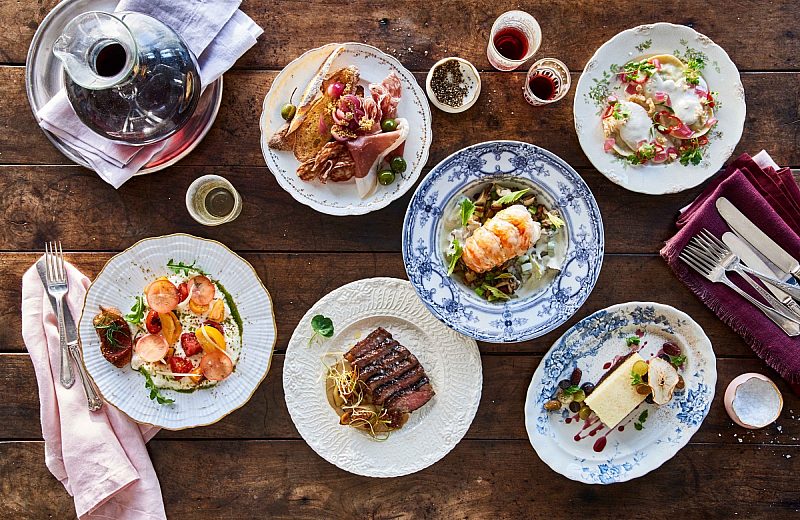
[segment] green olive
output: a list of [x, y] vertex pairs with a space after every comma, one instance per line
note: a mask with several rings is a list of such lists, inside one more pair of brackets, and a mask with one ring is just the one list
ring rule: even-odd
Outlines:
[[382, 185], [388, 185], [392, 184], [395, 180], [395, 173], [390, 170], [381, 170], [378, 174], [378, 182]]
[[406, 161], [401, 157], [398, 156], [391, 159], [390, 164], [391, 169], [393, 172], [398, 174], [406, 171], [407, 167]]
[[382, 121], [381, 126], [382, 131], [386, 132], [390, 132], [396, 130], [397, 126], [397, 123], [395, 119], [386, 119]]
[[297, 110], [296, 106], [290, 103], [287, 103], [281, 107], [281, 116], [284, 120], [289, 121], [295, 116]]

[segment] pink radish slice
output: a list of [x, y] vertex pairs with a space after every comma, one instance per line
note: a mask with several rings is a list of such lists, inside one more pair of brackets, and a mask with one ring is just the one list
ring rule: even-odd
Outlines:
[[201, 358], [200, 367], [203, 374], [207, 379], [214, 381], [223, 380], [231, 374], [233, 369], [233, 363], [226, 355], [217, 350], [206, 354]]
[[163, 336], [156, 334], [146, 334], [139, 339], [135, 346], [135, 351], [142, 360], [146, 362], [154, 362], [162, 360], [168, 351], [169, 346], [166, 340]]
[[193, 277], [190, 281], [190, 295], [192, 301], [199, 305], [207, 305], [214, 299], [215, 293], [215, 288], [213, 283], [205, 276], [200, 275]]
[[180, 295], [176, 286], [171, 282], [167, 280], [157, 280], [148, 286], [146, 293], [147, 302], [151, 309], [159, 313], [165, 314], [175, 309], [180, 302]]

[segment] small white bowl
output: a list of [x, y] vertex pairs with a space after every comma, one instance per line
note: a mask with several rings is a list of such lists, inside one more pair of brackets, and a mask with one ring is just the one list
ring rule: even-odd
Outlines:
[[[479, 73], [475, 66], [468, 61], [457, 57], [447, 57], [438, 61], [430, 70], [426, 79], [426, 89], [427, 95], [431, 103], [439, 109], [448, 113], [459, 113], [465, 111], [475, 104], [480, 94], [481, 88], [481, 81]], [[450, 60], [458, 61], [464, 79], [464, 84], [468, 90], [463, 104], [458, 107], [452, 107], [439, 101], [431, 88], [431, 82], [434, 70], [441, 65]]]
[[[750, 429], [758, 429], [769, 425], [776, 421], [780, 415], [783, 405], [783, 401], [782, 394], [772, 380], [762, 374], [754, 373], [745, 373], [733, 379], [727, 388], [724, 397], [724, 403], [726, 410], [733, 421], [740, 426]], [[737, 410], [737, 406], [749, 405], [753, 406], [753, 399], [758, 399], [752, 394], [746, 398], [749, 402], [737, 405], [740, 399], [746, 396], [736, 397], [741, 387], [753, 384], [763, 385], [762, 390], [775, 392], [770, 397], [772, 401], [772, 409], [767, 418], [757, 424], [747, 422], [747, 417], [741, 417], [743, 410]], [[768, 406], [767, 399], [761, 399], [760, 405]]]

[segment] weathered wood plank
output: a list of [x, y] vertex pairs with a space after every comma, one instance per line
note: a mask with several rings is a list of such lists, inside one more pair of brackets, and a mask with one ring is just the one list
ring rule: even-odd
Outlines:
[[[650, 256], [607, 256], [595, 290], [581, 309], [568, 322], [549, 334], [535, 340], [517, 344], [498, 345], [482, 344], [484, 352], [545, 352], [564, 331], [578, 320], [604, 307], [626, 301], [657, 301], [674, 306], [690, 314], [702, 326], [714, 343], [718, 355], [753, 356], [748, 346], [675, 279], [660, 257]], [[397, 254], [244, 254], [245, 258], [252, 263], [272, 295], [275, 306], [278, 331], [277, 350], [281, 351], [285, 349], [292, 332], [307, 309], [328, 292], [346, 283], [367, 277], [382, 276], [406, 278], [401, 256]], [[0, 279], [10, 281], [0, 288], [0, 318], [6, 325], [0, 329], [0, 352], [20, 352], [24, 350], [20, 335], [21, 325], [19, 313], [20, 291], [19, 281], [23, 273], [38, 257], [32, 253], [0, 253]], [[107, 253], [80, 254], [66, 255], [90, 277], [94, 277], [111, 254]], [[324, 272], [324, 276], [313, 274]]]
[[[411, 70], [425, 70], [441, 57], [455, 55], [467, 58], [483, 69], [490, 67], [485, 55], [491, 25], [499, 14], [510, 9], [526, 9], [537, 18], [543, 30], [543, 43], [536, 57], [553, 56], [563, 60], [573, 70], [580, 70], [595, 50], [605, 41], [624, 28], [659, 21], [690, 25], [722, 45], [741, 68], [748, 70], [780, 70], [796, 67], [800, 44], [794, 19], [796, 5], [790, 0], [755, 3], [740, 0], [697, 3], [690, 0], [680, 0], [667, 4], [640, 4], [633, 10], [623, 3], [601, 3], [586, 1], [558, 0], [544, 4], [523, 4], [510, 0], [493, 1], [491, 9], [478, 2], [444, 2], [433, 5], [422, 0], [415, 0], [386, 3], [361, 0], [349, 2], [344, 10], [326, 1], [278, 1], [246, 0], [241, 7], [266, 30], [256, 46], [236, 64], [243, 68], [280, 68], [307, 49], [335, 41], [359, 41], [372, 44], [397, 57]], [[0, 61], [20, 64], [24, 62], [29, 43], [38, 25], [56, 1], [47, 0], [38, 2], [0, 2], [0, 17], [3, 21], [0, 33]], [[747, 23], [742, 23], [742, 13], [747, 13]], [[379, 23], [386, 18], [387, 26]]]
[[[506, 74], [491, 72], [482, 74], [482, 94], [474, 107], [461, 114], [449, 114], [433, 109], [434, 136], [428, 166], [432, 167], [451, 153], [470, 144], [496, 139], [517, 139], [532, 142], [549, 150], [564, 158], [576, 168], [589, 167], [589, 163], [580, 148], [574, 130], [572, 107], [573, 88], [565, 99], [550, 106], [534, 108], [525, 102], [521, 93], [525, 73]], [[202, 144], [183, 161], [181, 165], [216, 166], [231, 165], [264, 166], [260, 145], [259, 118], [264, 97], [277, 73], [265, 71], [235, 71], [226, 75], [223, 102], [217, 120]], [[744, 134], [736, 153], [768, 149], [779, 164], [800, 165], [800, 135], [796, 130], [800, 117], [796, 104], [786, 102], [785, 91], [800, 91], [800, 73], [752, 73], [743, 75], [748, 107]], [[0, 67], [0, 129], [0, 164], [71, 164], [46, 139], [36, 124], [27, 102], [24, 86], [24, 69], [20, 67]], [[416, 80], [424, 82], [425, 74], [419, 73]], [[573, 75], [573, 84], [577, 83], [578, 73]]]
[[[722, 444], [739, 444], [739, 439], [750, 444], [800, 445], [800, 397], [792, 393], [784, 383], [757, 359], [720, 358], [717, 363], [718, 379], [715, 399], [710, 412], [699, 432], [693, 437], [692, 442]], [[524, 404], [531, 376], [541, 360], [540, 356], [516, 355], [488, 355], [483, 357], [483, 393], [480, 407], [466, 438], [473, 439], [527, 439], [524, 421]], [[162, 431], [158, 438], [181, 439], [273, 439], [300, 438], [286, 410], [282, 382], [283, 354], [276, 354], [269, 374], [249, 403], [212, 426], [174, 432]], [[20, 354], [0, 354], [0, 384], [15, 395], [13, 402], [0, 401], [0, 439], [41, 439], [37, 388], [33, 369], [28, 356]], [[769, 374], [783, 390], [785, 402], [783, 414], [776, 424], [762, 430], [749, 431], [734, 425], [725, 412], [722, 399], [727, 384], [739, 374], [753, 371]]]
[[[794, 478], [800, 466], [799, 447], [690, 445], [658, 469], [642, 479], [605, 487], [592, 487], [572, 482], [551, 471], [536, 455], [527, 441], [464, 441], [436, 465], [412, 475], [391, 479], [372, 479], [349, 474], [323, 461], [302, 441], [200, 442], [169, 442], [151, 441], [150, 452], [160, 480], [168, 517], [217, 518], [223, 510], [226, 518], [268, 517], [278, 519], [358, 518], [391, 519], [576, 518], [632, 518], [673, 519], [678, 510], [684, 518], [789, 518], [800, 509]], [[0, 474], [10, 476], [0, 481], [0, 513], [20, 520], [46, 517], [65, 518], [74, 515], [72, 500], [43, 464], [43, 443], [0, 443]], [[213, 487], [197, 484], [199, 480], [185, 471], [186, 460], [214, 471]], [[669, 500], [662, 508], [657, 505], [657, 500]]]

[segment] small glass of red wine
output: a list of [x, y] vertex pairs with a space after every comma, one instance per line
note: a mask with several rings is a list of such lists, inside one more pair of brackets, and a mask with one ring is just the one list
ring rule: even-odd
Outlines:
[[566, 95], [570, 88], [571, 82], [569, 71], [565, 64], [555, 58], [542, 58], [534, 63], [528, 71], [523, 89], [524, 97], [529, 104], [536, 106], [552, 103], [561, 99]]
[[535, 18], [524, 11], [509, 11], [499, 16], [493, 24], [487, 49], [487, 56], [490, 63], [494, 68], [503, 71], [515, 70], [534, 55], [541, 43], [541, 29]]

